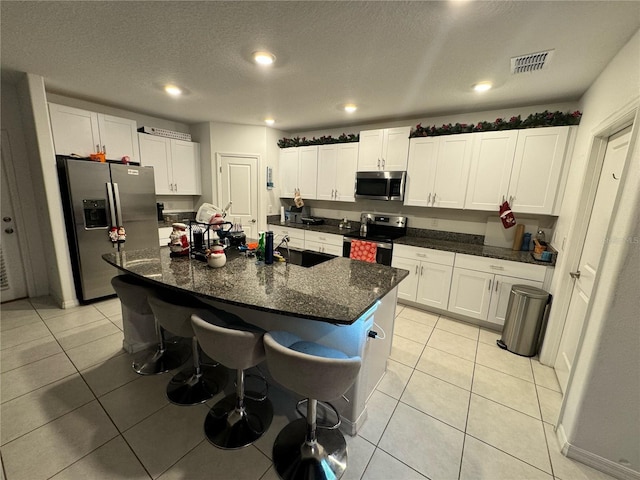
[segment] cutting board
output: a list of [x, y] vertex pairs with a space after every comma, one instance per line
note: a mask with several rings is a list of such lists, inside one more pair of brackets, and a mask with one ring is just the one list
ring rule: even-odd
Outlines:
[[[497, 217], [490, 217], [487, 221], [484, 243], [484, 245], [506, 248], [512, 248], [515, 235], [516, 228], [515, 226], [508, 229], [504, 228], [500, 219]], [[531, 233], [533, 239], [538, 229], [538, 220], [522, 218], [516, 216], [516, 220], [517, 224], [525, 224], [525, 233]]]

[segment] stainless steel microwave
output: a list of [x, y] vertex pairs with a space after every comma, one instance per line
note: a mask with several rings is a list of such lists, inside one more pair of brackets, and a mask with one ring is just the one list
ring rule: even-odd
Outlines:
[[397, 200], [402, 201], [404, 197], [406, 171], [378, 171], [376, 172], [357, 172], [356, 177], [355, 198], [383, 200]]

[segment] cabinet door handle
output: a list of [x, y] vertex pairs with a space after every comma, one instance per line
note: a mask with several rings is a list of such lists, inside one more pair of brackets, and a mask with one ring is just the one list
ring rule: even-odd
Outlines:
[[338, 194], [337, 188], [335, 191], [334, 198], [335, 199], [337, 200]]
[[416, 265], [415, 268], [415, 273], [417, 276], [418, 272], [418, 265]]
[[490, 291], [492, 286], [493, 280], [490, 280], [488, 290]]
[[427, 204], [429, 205], [431, 202], [431, 194], [430, 192], [428, 196], [428, 200]]
[[490, 268], [494, 270], [498, 270], [503, 271], [504, 269], [504, 267], [503, 266], [495, 265], [490, 265]]
[[426, 254], [422, 253], [416, 253], [416, 256], [426, 258], [427, 256]]
[[96, 153], [99, 153], [100, 152], [100, 148], [99, 144], [96, 144]]
[[424, 266], [421, 266], [420, 275], [422, 276], [423, 274]]
[[513, 196], [509, 196], [509, 205], [512, 209], [513, 207], [513, 203], [515, 199], [515, 197]]
[[384, 170], [385, 166], [386, 161], [383, 157], [382, 162], [382, 166]]
[[497, 279], [495, 285], [495, 290], [493, 291], [497, 292], [498, 290], [499, 282]]
[[436, 199], [436, 194], [434, 191], [433, 197], [433, 201], [432, 206], [435, 205]]
[[569, 273], [571, 277], [571, 278], [576, 279], [580, 278], [581, 274], [580, 270], [575, 271], [577, 272], [571, 272]]
[[106, 145], [103, 145], [102, 153], [106, 154]]
[[500, 203], [504, 203], [506, 200], [505, 196], [503, 194], [502, 198], [502, 202]]

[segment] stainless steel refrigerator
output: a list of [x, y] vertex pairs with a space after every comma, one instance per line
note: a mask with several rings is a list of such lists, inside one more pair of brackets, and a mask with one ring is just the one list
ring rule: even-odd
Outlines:
[[[57, 156], [57, 164], [75, 284], [78, 299], [83, 303], [115, 293], [110, 283], [111, 278], [117, 274], [117, 270], [102, 259], [102, 254], [118, 251], [155, 247], [159, 245], [158, 228], [153, 167], [147, 167], [110, 163], [103, 163]], [[110, 235], [111, 229], [123, 227], [127, 238], [123, 241], [112, 242]]]

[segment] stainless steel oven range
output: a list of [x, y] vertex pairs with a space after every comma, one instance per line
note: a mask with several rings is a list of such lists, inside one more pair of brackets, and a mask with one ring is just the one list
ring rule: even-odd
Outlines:
[[377, 244], [376, 259], [376, 263], [391, 266], [393, 247], [393, 240], [406, 235], [407, 231], [407, 217], [392, 215], [373, 213], [362, 213], [360, 218], [361, 226], [360, 232], [356, 234], [348, 234], [343, 237], [343, 257], [350, 257], [351, 243], [353, 239], [365, 240]]

